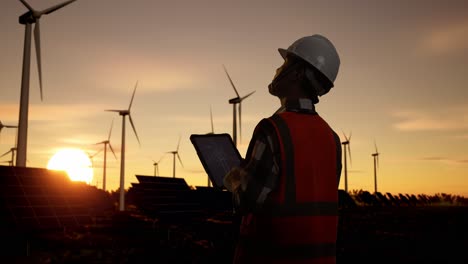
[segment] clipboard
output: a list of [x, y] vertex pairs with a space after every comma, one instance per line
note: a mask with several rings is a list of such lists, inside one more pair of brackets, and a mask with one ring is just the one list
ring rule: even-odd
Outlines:
[[224, 176], [230, 171], [232, 167], [240, 165], [242, 158], [238, 150], [234, 144], [230, 134], [224, 133], [219, 134], [191, 134], [190, 139], [204, 168], [214, 187], [220, 189], [225, 189], [223, 182]]

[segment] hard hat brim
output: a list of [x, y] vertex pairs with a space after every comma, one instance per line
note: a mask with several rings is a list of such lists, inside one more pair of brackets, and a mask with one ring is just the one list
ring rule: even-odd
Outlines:
[[281, 48], [279, 48], [278, 51], [283, 58], [283, 59], [287, 59], [286, 58], [289, 53], [289, 51], [285, 49]]
[[292, 57], [303, 61], [310, 65], [316, 67], [309, 62], [305, 60], [298, 54], [296, 52], [281, 48], [278, 49], [278, 50], [281, 56], [286, 60], [288, 56], [292, 56]]

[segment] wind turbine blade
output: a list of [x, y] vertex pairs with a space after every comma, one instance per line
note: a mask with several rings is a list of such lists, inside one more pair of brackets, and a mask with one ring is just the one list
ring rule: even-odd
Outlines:
[[8, 151], [1, 156], [0, 157], [0, 158], [5, 156], [11, 152], [13, 151], [11, 150]]
[[65, 2], [64, 2], [60, 4], [58, 4], [52, 7], [46, 9], [40, 12], [42, 14], [49, 14], [69, 4], [77, 0], [70, 0]]
[[38, 71], [40, 88], [40, 92], [41, 102], [43, 99], [42, 78], [41, 58], [41, 54], [40, 37], [40, 21], [41, 20], [37, 19], [35, 25], [34, 34], [36, 53], [38, 67]]
[[135, 86], [134, 89], [131, 100], [129, 106], [128, 111], [130, 111], [133, 101], [136, 90], [138, 83], [138, 81], [137, 81]]
[[379, 157], [377, 154], [376, 159], [376, 163], [378, 169], [379, 166]]
[[9, 128], [18, 128], [18, 126], [5, 125], [4, 127]]
[[108, 137], [108, 142], [110, 139], [113, 126], [114, 119], [112, 119], [111, 125]]
[[129, 119], [134, 132], [136, 136], [138, 142], [141, 147], [141, 144], [135, 128], [131, 115], [129, 115]]
[[242, 106], [242, 102], [239, 102], [238, 106], [239, 122], [239, 143], [243, 142], [242, 141], [242, 122], [241, 118], [242, 114], [241, 116], [242, 109], [241, 104]]
[[92, 158], [93, 158], [101, 152], [102, 152], [103, 149], [101, 149], [95, 153], [91, 155], [89, 155], [91, 159]]
[[212, 109], [210, 104], [210, 113], [211, 127], [211, 133], [214, 134], [214, 127], [213, 122]]
[[179, 137], [178, 144], [177, 143], [176, 153], [179, 149], [181, 137], [180, 135]]
[[20, 0], [23, 4], [28, 9], [32, 12], [35, 10], [25, 1], [23, 0]]
[[114, 112], [118, 112], [119, 113], [123, 110], [103, 110], [105, 111]]
[[346, 142], [347, 140], [348, 142], [348, 139], [345, 133], [344, 132], [343, 130], [342, 132]]
[[351, 139], [352, 133], [351, 131], [348, 139], [349, 142]]
[[117, 159], [116, 155], [110, 143], [109, 141], [109, 145], [108, 143], [110, 149], [114, 156], [117, 161]]
[[375, 140], [374, 139], [375, 152], [378, 153], [377, 145], [376, 144]]
[[165, 155], [163, 154], [160, 158], [157, 163], [159, 164], [161, 162]]
[[223, 67], [226, 74], [236, 94], [238, 98], [240, 97], [238, 92], [232, 80], [227, 71], [226, 67], [225, 67], [223, 63]]
[[240, 97], [240, 101], [244, 100], [245, 99], [254, 93], [256, 92], [254, 91], [250, 93], [241, 98]]
[[184, 166], [180, 157], [178, 153], [176, 153], [177, 157], [179, 161], [182, 166], [183, 168]]

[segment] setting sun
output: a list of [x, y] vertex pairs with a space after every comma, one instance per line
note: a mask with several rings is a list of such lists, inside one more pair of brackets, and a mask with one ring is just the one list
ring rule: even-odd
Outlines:
[[55, 153], [49, 161], [46, 169], [55, 170], [62, 170], [66, 171], [72, 181], [81, 181], [90, 184], [93, 178], [93, 170], [91, 166], [91, 161], [84, 151], [77, 149], [62, 149]]

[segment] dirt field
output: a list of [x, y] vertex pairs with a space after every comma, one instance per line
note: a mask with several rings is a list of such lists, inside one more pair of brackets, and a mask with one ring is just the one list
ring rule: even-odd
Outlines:
[[[100, 221], [95, 227], [58, 232], [6, 237], [9, 241], [2, 255], [11, 255], [3, 259], [23, 263], [230, 263], [236, 229], [229, 214], [218, 215], [209, 221], [198, 219], [171, 224], [155, 222], [138, 215], [126, 213], [114, 215]], [[359, 207], [340, 210], [340, 217], [337, 258], [337, 263], [468, 263], [468, 206], [425, 206], [407, 207]], [[24, 257], [28, 248], [31, 257]]]

